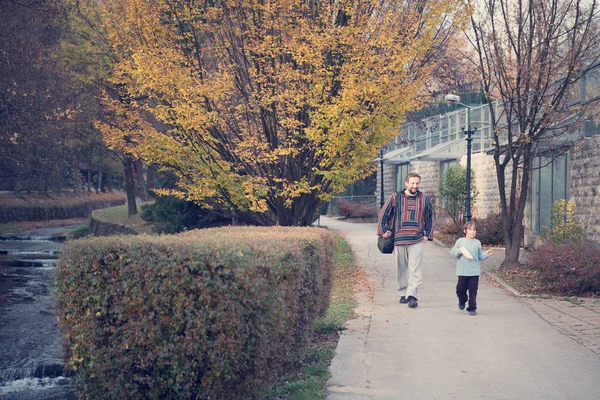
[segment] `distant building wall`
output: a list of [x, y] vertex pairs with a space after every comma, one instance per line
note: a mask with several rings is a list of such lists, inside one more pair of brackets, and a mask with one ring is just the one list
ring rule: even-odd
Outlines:
[[409, 171], [414, 173], [418, 173], [421, 177], [421, 183], [419, 189], [422, 192], [435, 198], [438, 193], [438, 188], [440, 180], [440, 163], [437, 161], [411, 161]]
[[576, 205], [576, 216], [579, 221], [583, 222], [589, 239], [600, 241], [600, 138], [596, 136], [589, 139], [586, 139], [571, 150], [570, 165], [570, 198], [574, 200]]
[[[384, 177], [384, 200], [394, 191], [396, 190], [396, 164], [387, 164], [383, 163]], [[377, 202], [378, 208], [381, 203], [381, 164], [382, 163], [378, 162], [377, 189], [376, 187]]]
[[[471, 160], [471, 166], [474, 172], [475, 178], [475, 185], [479, 193], [476, 202], [472, 208], [472, 217], [483, 218], [491, 213], [499, 211], [499, 205], [500, 201], [494, 160], [492, 156], [481, 153], [477, 154], [473, 154]], [[466, 155], [461, 158], [461, 165], [466, 168]]]

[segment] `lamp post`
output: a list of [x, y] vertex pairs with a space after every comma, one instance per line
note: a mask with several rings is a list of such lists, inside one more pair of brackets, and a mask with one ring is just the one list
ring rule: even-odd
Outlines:
[[466, 140], [467, 142], [467, 155], [466, 178], [466, 193], [464, 215], [465, 221], [471, 221], [471, 162], [472, 140], [472, 136], [475, 132], [477, 128], [471, 126], [471, 107], [461, 102], [459, 95], [448, 94], [445, 98], [448, 103], [461, 105], [467, 108], [467, 118], [466, 123], [467, 127], [462, 129], [467, 136]]
[[384, 204], [384, 170], [383, 153], [383, 149], [384, 148], [380, 149], [380, 208], [382, 208]]

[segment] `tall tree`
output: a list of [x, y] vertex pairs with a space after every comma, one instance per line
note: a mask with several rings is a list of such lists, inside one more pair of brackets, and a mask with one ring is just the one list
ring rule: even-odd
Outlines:
[[506, 246], [503, 268], [518, 263], [523, 227], [523, 219], [530, 182], [532, 159], [543, 147], [547, 150], [563, 151], [578, 141], [574, 132], [589, 115], [590, 104], [579, 99], [579, 81], [583, 72], [597, 60], [600, 52], [599, 9], [597, 0], [486, 0], [472, 13], [470, 38], [477, 55], [475, 61], [480, 73], [482, 86], [488, 98], [497, 102], [499, 107], [490, 102], [494, 147], [494, 157], [503, 218]]
[[67, 140], [65, 126], [61, 122], [69, 102], [60, 91], [62, 80], [60, 74], [55, 73], [50, 56], [51, 49], [56, 45], [60, 36], [59, 22], [61, 11], [55, 1], [26, 0], [22, 2], [8, 0], [0, 3], [0, 78], [0, 187], [4, 190], [38, 190], [53, 186], [65, 165], [60, 157], [64, 150], [63, 143]]
[[290, 225], [309, 225], [320, 203], [349, 183], [369, 175], [373, 171], [368, 161], [376, 157], [378, 148], [397, 134], [397, 128], [405, 113], [419, 106], [422, 99], [416, 95], [435, 66], [436, 57], [458, 25], [463, 7], [460, 3], [447, 0], [392, 1], [388, 0], [344, 0], [335, 2], [315, 0], [243, 1], [151, 0], [115, 0], [99, 3], [93, 9], [102, 19], [112, 51], [119, 58], [112, 68], [111, 82], [127, 94], [127, 102], [109, 95], [104, 98], [106, 107], [122, 119], [121, 123], [106, 121], [100, 125], [107, 142], [116, 148], [123, 148], [140, 158], [174, 172], [179, 177], [179, 187], [170, 193], [200, 203], [212, 199], [235, 211], [238, 217], [250, 223]]
[[[61, 189], [64, 185], [77, 187], [80, 183], [79, 171], [81, 166], [92, 166], [98, 169], [111, 169], [111, 163], [104, 155], [98, 131], [94, 129], [90, 121], [95, 119], [93, 105], [98, 109], [99, 101], [77, 82], [66, 68], [59, 49], [67, 31], [67, 15], [66, 2], [62, 0], [4, 0], [0, 4], [0, 190], [44, 190]], [[66, 182], [70, 175], [71, 182]]]
[[[131, 107], [132, 103], [129, 94], [119, 82], [113, 83], [108, 78], [114, 65], [125, 57], [117, 49], [110, 46], [110, 37], [103, 23], [101, 2], [94, 0], [61, 0], [68, 10], [67, 26], [65, 29], [69, 34], [64, 37], [61, 43], [60, 58], [64, 64], [64, 68], [75, 81], [77, 81], [81, 90], [94, 96], [98, 108], [93, 111], [94, 115], [88, 114], [88, 122], [94, 122], [93, 130], [98, 134], [97, 124], [114, 125], [118, 128], [120, 124], [124, 122], [123, 118], [109, 107], [103, 107], [102, 97], [107, 96], [113, 101], [121, 102], [123, 107]], [[136, 174], [135, 163], [140, 160], [130, 151], [130, 146], [122, 144], [116, 148], [111, 140], [102, 140], [103, 149], [109, 149], [103, 153], [110, 155], [107, 159], [114, 162], [110, 166], [104, 166], [98, 171], [109, 172], [112, 176], [115, 170], [113, 165], [115, 161], [119, 164], [124, 178], [125, 191], [127, 195], [128, 215], [131, 216], [137, 213], [136, 196], [140, 195], [146, 201], [148, 191], [136, 191], [136, 187], [146, 187], [145, 182], [138, 182], [142, 174]], [[129, 141], [123, 136], [124, 143]]]

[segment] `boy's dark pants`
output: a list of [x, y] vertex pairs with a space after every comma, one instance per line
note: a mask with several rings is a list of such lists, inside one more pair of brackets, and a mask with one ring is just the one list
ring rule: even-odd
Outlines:
[[[476, 300], [478, 288], [479, 276], [458, 276], [458, 282], [456, 288], [456, 293], [459, 299], [459, 302], [464, 303], [468, 300], [468, 304], [467, 311], [471, 311], [476, 310], [477, 307]], [[468, 297], [467, 294], [467, 289], [468, 291]]]

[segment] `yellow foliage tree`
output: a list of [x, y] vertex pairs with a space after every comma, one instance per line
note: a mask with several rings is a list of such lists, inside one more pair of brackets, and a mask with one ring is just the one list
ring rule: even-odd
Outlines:
[[419, 107], [425, 98], [418, 93], [435, 66], [436, 54], [442, 50], [462, 19], [464, 3], [447, 0], [394, 1], [388, 0], [343, 0], [339, 1], [301, 0], [113, 0], [97, 3], [94, 8], [118, 61], [113, 66], [110, 80], [121, 94], [118, 98], [108, 95], [103, 100], [116, 118], [98, 123], [108, 144], [173, 172], [178, 178], [178, 189], [169, 193], [200, 203], [216, 201], [250, 224], [309, 225], [319, 204], [347, 184], [363, 178], [373, 171], [369, 161], [376, 157], [378, 149], [394, 137], [405, 113]]

